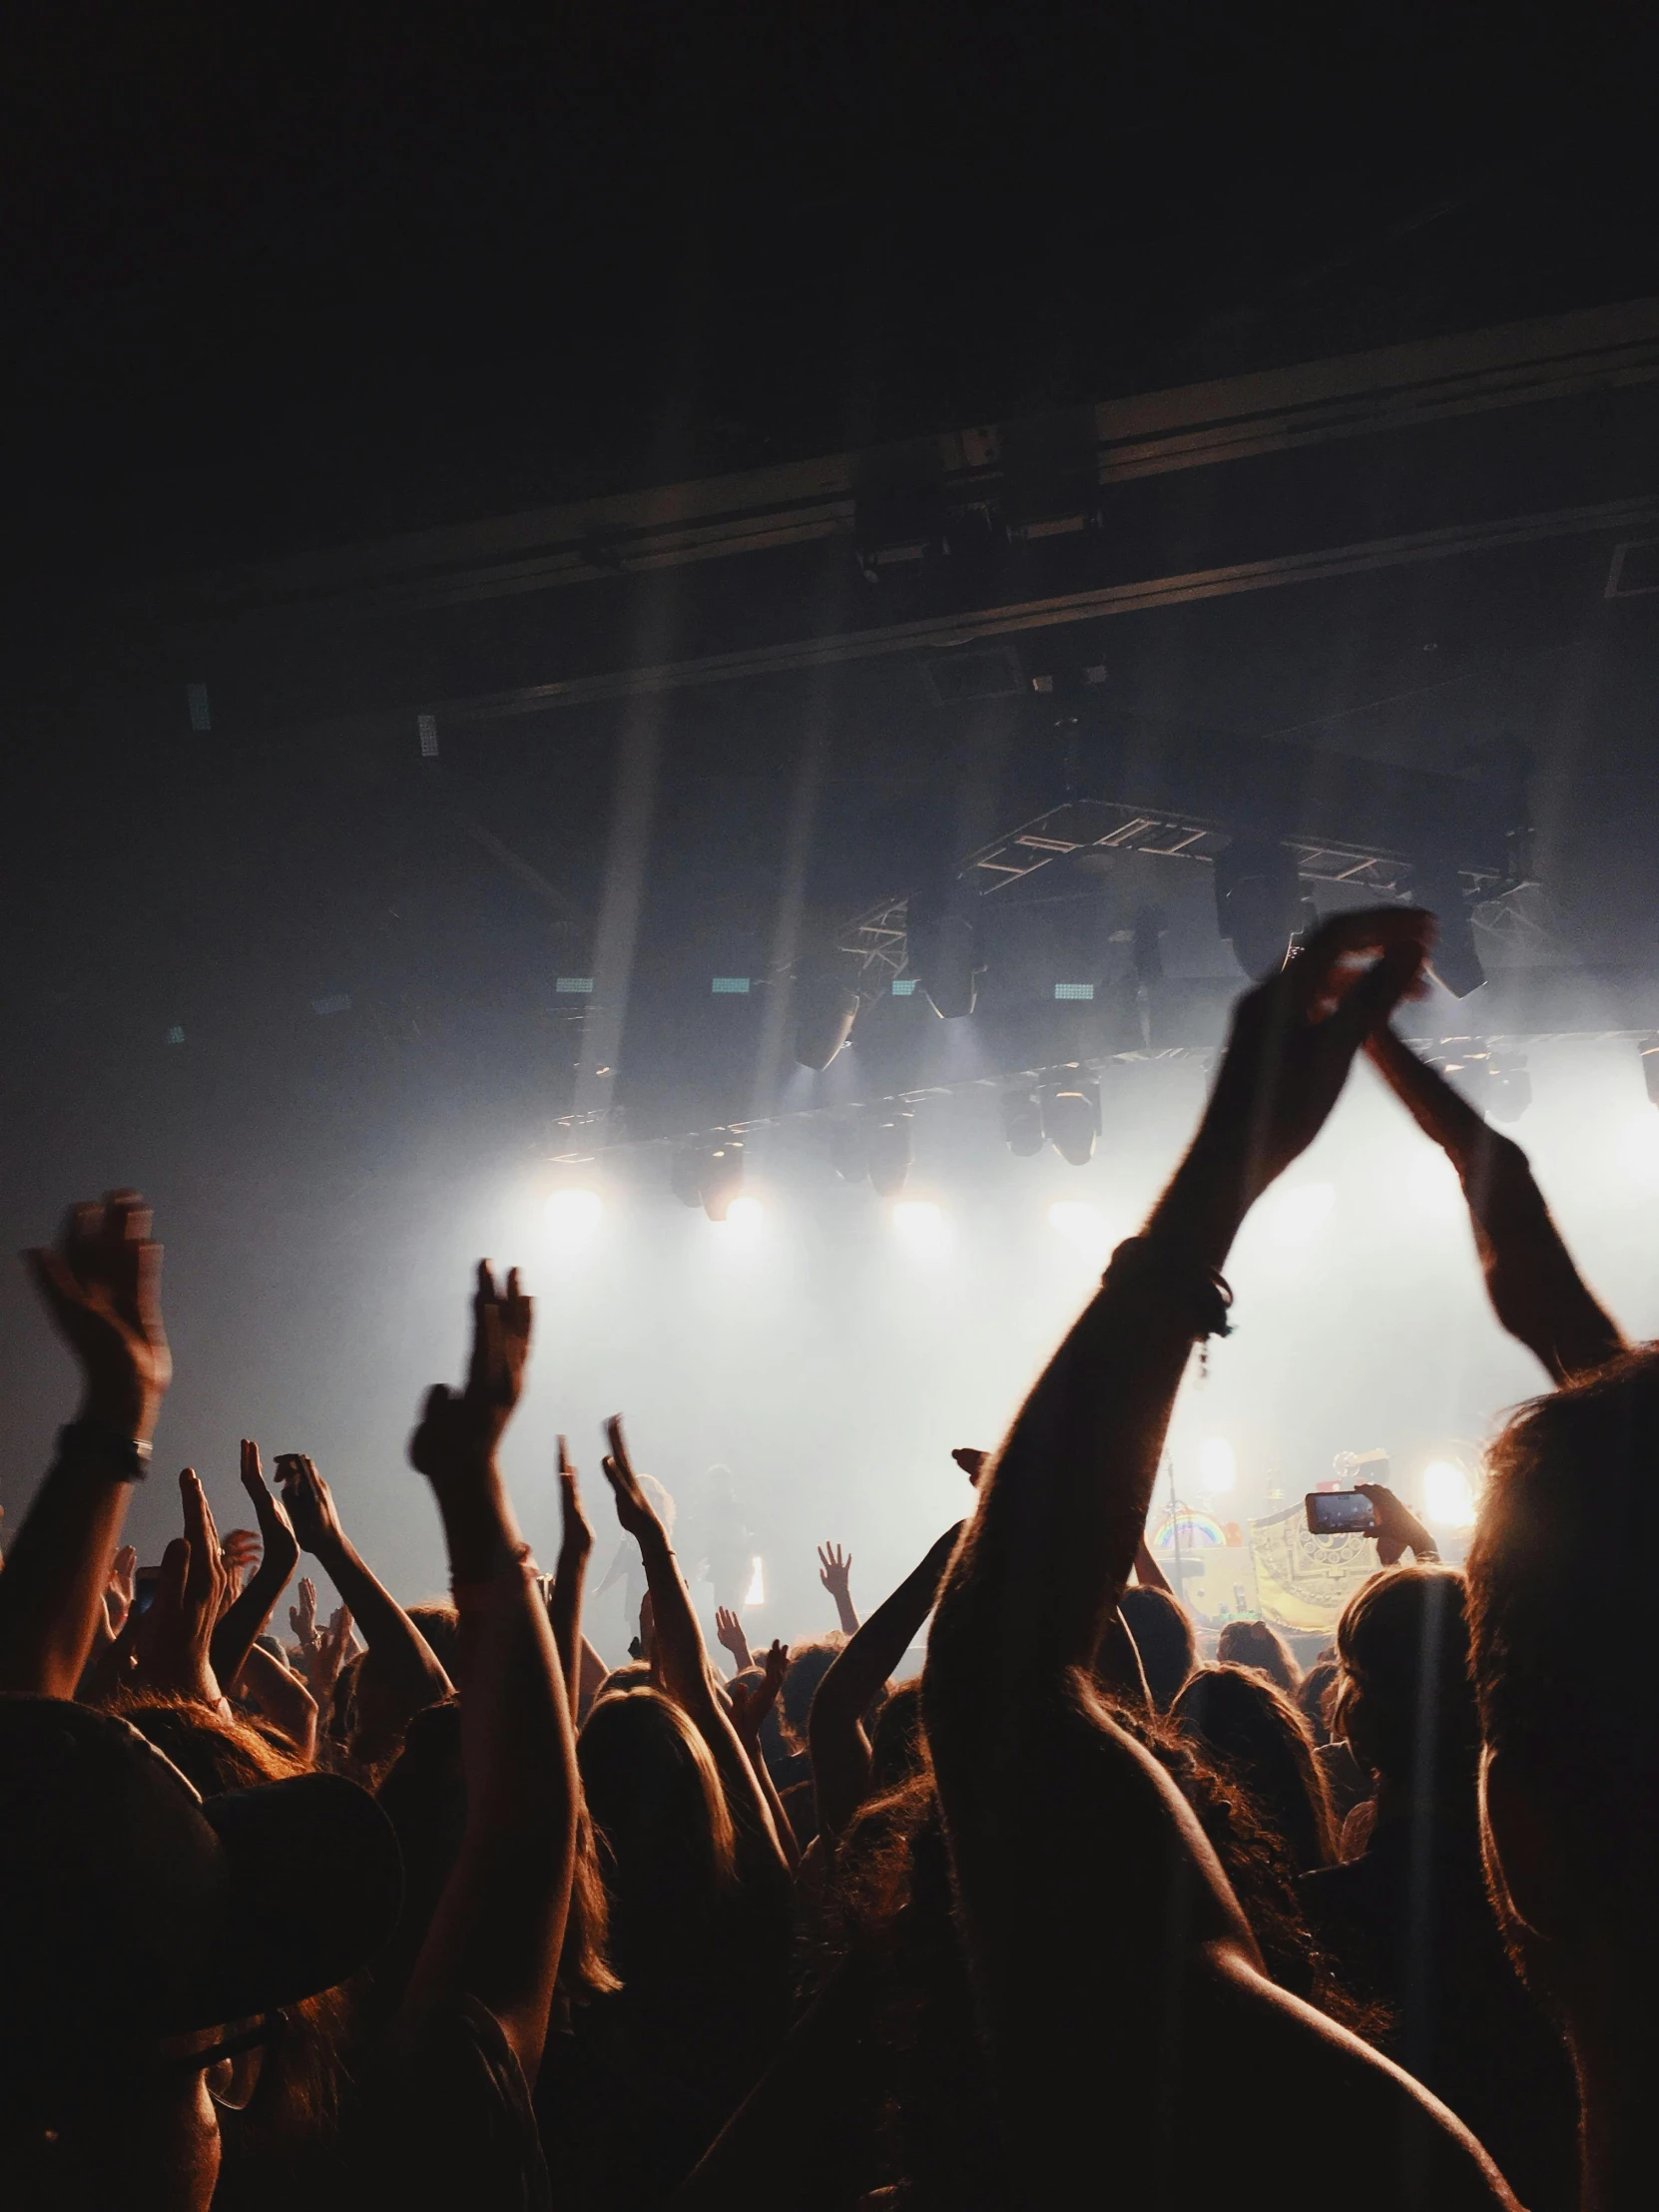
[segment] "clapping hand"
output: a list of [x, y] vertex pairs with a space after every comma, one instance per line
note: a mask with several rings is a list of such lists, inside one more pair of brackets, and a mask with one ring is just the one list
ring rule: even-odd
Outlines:
[[259, 1564], [264, 1549], [257, 1531], [237, 1527], [228, 1532], [222, 1540], [221, 1550], [228, 1576], [227, 1604], [240, 1593], [248, 1576]]
[[563, 1549], [584, 1558], [592, 1548], [593, 1532], [581, 1505], [577, 1482], [577, 1471], [569, 1459], [565, 1437], [561, 1434], [557, 1440], [557, 1476], [559, 1481]]
[[139, 1679], [146, 1685], [197, 1699], [217, 1709], [222, 1693], [211, 1664], [210, 1647], [229, 1579], [210, 1505], [195, 1469], [185, 1468], [179, 1477], [186, 1533], [170, 1542], [164, 1554], [153, 1602], [137, 1623], [133, 1641]]
[[115, 1554], [105, 1595], [106, 1616], [112, 1637], [119, 1637], [126, 1625], [133, 1608], [138, 1553], [133, 1545], [127, 1544], [120, 1547]]
[[625, 1532], [639, 1539], [660, 1528], [659, 1516], [644, 1493], [630, 1459], [620, 1413], [605, 1423], [611, 1451], [602, 1460], [603, 1469], [611, 1485], [619, 1523]]
[[[247, 1437], [241, 1440], [240, 1480], [255, 1509], [259, 1527], [258, 1546], [262, 1557], [261, 1570], [279, 1595], [298, 1560], [300, 1545], [284, 1502], [266, 1484], [257, 1442]], [[316, 1470], [305, 1460], [313, 1477]]]
[[281, 1488], [281, 1502], [290, 1535], [300, 1547], [325, 1561], [342, 1547], [346, 1539], [328, 1485], [307, 1455], [286, 1452], [277, 1456], [275, 1469]]
[[111, 1432], [148, 1442], [173, 1373], [159, 1299], [163, 1247], [150, 1240], [151, 1211], [135, 1191], [110, 1193], [103, 1202], [72, 1206], [56, 1246], [31, 1249], [25, 1256], [33, 1278], [59, 1332], [81, 1365], [85, 1382], [81, 1417]]
[[289, 1608], [289, 1621], [303, 1657], [307, 1658], [317, 1640], [316, 1590], [311, 1577], [300, 1577], [297, 1587], [297, 1603]]
[[420, 1421], [407, 1447], [411, 1463], [441, 1490], [445, 1482], [493, 1463], [495, 1448], [521, 1393], [531, 1338], [532, 1302], [521, 1290], [517, 1268], [508, 1273], [504, 1288], [497, 1286], [488, 1260], [478, 1263], [474, 1310], [474, 1336], [467, 1382], [459, 1393], [440, 1383], [428, 1390]]

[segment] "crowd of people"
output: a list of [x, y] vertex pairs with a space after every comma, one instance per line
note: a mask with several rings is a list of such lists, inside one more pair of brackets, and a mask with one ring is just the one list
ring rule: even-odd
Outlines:
[[[861, 1621], [842, 1552], [820, 1554], [836, 1634], [752, 1652], [739, 1605], [722, 1603], [715, 1665], [672, 1544], [672, 1510], [613, 1419], [601, 1468], [639, 1597], [634, 1655], [607, 1669], [581, 1628], [593, 1506], [560, 1444], [561, 1549], [544, 1576], [521, 1535], [496, 1454], [527, 1378], [533, 1310], [516, 1276], [479, 1265], [466, 1382], [427, 1392], [407, 1449], [441, 1516], [450, 1601], [405, 1607], [380, 1583], [317, 1467], [244, 1443], [240, 1476], [256, 1526], [222, 1535], [196, 1472], [179, 1477], [181, 1532], [148, 1570], [121, 1537], [172, 1373], [149, 1210], [131, 1191], [80, 1207], [27, 1264], [85, 1384], [0, 1571], [0, 2204], [21, 2212], [257, 2212], [280, 2204], [636, 2212], [744, 2204], [917, 2212], [1087, 2203], [1182, 2207], [1232, 2192], [1358, 2207], [1625, 2208], [1642, 2192], [1658, 1915], [1644, 1854], [1659, 1781], [1659, 1728], [1637, 1639], [1659, 1443], [1659, 1356], [1630, 1350], [1573, 1268], [1521, 1153], [1397, 1039], [1389, 1016], [1422, 985], [1432, 917], [1398, 907], [1332, 918], [1239, 1004], [1201, 1127], [1144, 1229], [1125, 1243], [995, 1449], [961, 1448], [964, 1516]], [[1379, 1561], [1307, 1674], [1266, 1623], [1231, 1623], [1210, 1658], [1144, 1539], [1164, 1431], [1195, 1345], [1230, 1330], [1226, 1256], [1249, 1208], [1320, 1132], [1363, 1051], [1459, 1173], [1493, 1310], [1545, 1368], [1551, 1387], [1500, 1428], [1466, 1567], [1448, 1567], [1399, 1497], [1373, 1487]], [[299, 1566], [308, 1553], [344, 1602], [324, 1621]]]

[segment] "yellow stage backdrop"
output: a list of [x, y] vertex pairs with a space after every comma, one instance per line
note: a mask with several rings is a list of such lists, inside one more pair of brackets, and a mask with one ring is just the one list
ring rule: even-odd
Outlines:
[[1333, 1633], [1346, 1600], [1378, 1569], [1376, 1545], [1361, 1535], [1315, 1536], [1307, 1530], [1304, 1503], [1300, 1501], [1277, 1516], [1250, 1523], [1250, 1538], [1257, 1601], [1262, 1617], [1277, 1626], [1295, 1631]]

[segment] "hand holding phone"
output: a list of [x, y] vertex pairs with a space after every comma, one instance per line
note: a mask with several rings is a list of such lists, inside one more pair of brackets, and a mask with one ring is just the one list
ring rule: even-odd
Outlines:
[[1377, 1514], [1371, 1497], [1358, 1490], [1310, 1492], [1304, 1498], [1308, 1531], [1317, 1535], [1359, 1534], [1370, 1536], [1378, 1534]]

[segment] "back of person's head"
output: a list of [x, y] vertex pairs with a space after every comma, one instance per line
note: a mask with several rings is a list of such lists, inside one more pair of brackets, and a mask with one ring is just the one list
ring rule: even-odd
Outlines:
[[1349, 1599], [1338, 1624], [1339, 1683], [1331, 1715], [1332, 1734], [1347, 1738], [1359, 1763], [1396, 1791], [1440, 1799], [1447, 1810], [1471, 1809], [1479, 1746], [1478, 1722], [1468, 1676], [1468, 1638], [1463, 1577], [1457, 1570], [1435, 1564], [1392, 1567], [1376, 1574]]
[[779, 1700], [786, 1725], [798, 1741], [805, 1740], [813, 1700], [826, 1673], [844, 1647], [845, 1637], [836, 1635], [792, 1648], [789, 1666]]
[[1330, 1741], [1329, 1708], [1334, 1698], [1339, 1676], [1339, 1667], [1335, 1658], [1321, 1658], [1308, 1669], [1296, 1693], [1295, 1701], [1307, 1725], [1313, 1744], [1323, 1746]]
[[[0, 1960], [0, 2204], [91, 2212], [117, 2202], [168, 2212], [205, 2212], [220, 2172], [219, 2108], [241, 2108], [260, 2092], [261, 2052], [281, 2010], [343, 1983], [381, 1944], [396, 1913], [400, 1882], [395, 1841], [366, 1793], [335, 1777], [304, 1773], [264, 1780], [272, 1755], [254, 1731], [203, 1727], [172, 1713], [139, 1716], [188, 1755], [210, 1789], [200, 1789], [131, 1719], [49, 1699], [0, 1698], [0, 1893], [9, 1908]], [[254, 2025], [235, 2048], [222, 2048], [240, 2022]]]
[[1202, 1667], [1189, 1680], [1171, 1707], [1171, 1719], [1215, 1761], [1236, 1774], [1284, 1837], [1298, 1873], [1332, 1863], [1336, 1856], [1336, 1833], [1327, 1787], [1313, 1756], [1313, 1746], [1300, 1712], [1284, 1693], [1254, 1669], [1225, 1664]]
[[648, 1973], [684, 1942], [699, 1936], [735, 1874], [735, 1835], [720, 1778], [703, 1738], [680, 1706], [655, 1688], [639, 1687], [605, 1694], [596, 1701], [578, 1737], [577, 1757], [585, 1798], [593, 1821], [610, 1908], [611, 1955], [624, 1983]]
[[454, 1685], [459, 1682], [459, 1613], [453, 1602], [433, 1599], [409, 1605], [407, 1614]]
[[885, 1697], [872, 1729], [869, 1796], [897, 1790], [926, 1767], [927, 1759], [922, 1711], [920, 1677], [894, 1685]]
[[1488, 1817], [1510, 1903], [1535, 1932], [1570, 1946], [1593, 1941], [1631, 1975], [1646, 1975], [1659, 1933], [1650, 1860], [1659, 1798], [1659, 1709], [1651, 1690], [1649, 1569], [1659, 1535], [1659, 1349], [1649, 1346], [1518, 1409], [1488, 1454], [1489, 1480], [1467, 1564], [1472, 1674], [1489, 1761], [1486, 1777]]
[[1185, 1609], [1170, 1593], [1153, 1585], [1131, 1585], [1121, 1592], [1119, 1607], [1137, 1648], [1153, 1703], [1166, 1712], [1197, 1663], [1197, 1649], [1191, 1620]]
[[1287, 1645], [1269, 1623], [1259, 1620], [1228, 1622], [1218, 1637], [1217, 1656], [1221, 1662], [1255, 1669], [1287, 1694], [1294, 1696], [1300, 1684], [1300, 1671]]

